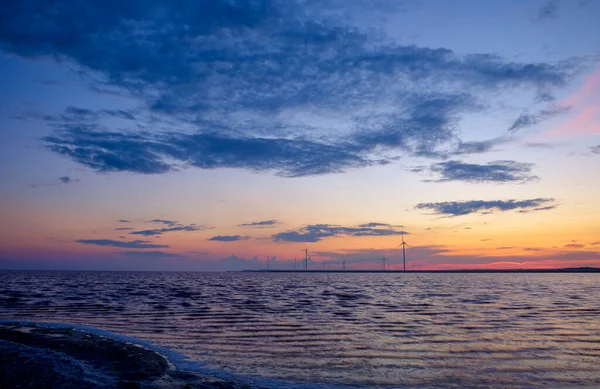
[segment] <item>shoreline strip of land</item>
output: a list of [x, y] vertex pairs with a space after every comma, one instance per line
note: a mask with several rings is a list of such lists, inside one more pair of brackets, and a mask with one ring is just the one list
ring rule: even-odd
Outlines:
[[133, 343], [111, 338], [68, 325], [54, 326], [44, 323], [1, 322], [0, 327], [0, 388], [109, 389], [191, 389], [195, 388], [248, 389], [247, 385], [240, 383], [227, 381], [212, 376], [175, 369], [166, 358], [157, 352]]

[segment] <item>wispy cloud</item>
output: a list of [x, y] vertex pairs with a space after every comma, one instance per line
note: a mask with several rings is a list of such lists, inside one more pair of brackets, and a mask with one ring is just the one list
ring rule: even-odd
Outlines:
[[170, 227], [174, 226], [180, 223], [171, 220], [157, 219], [153, 219], [149, 221], [152, 223], [155, 223], [164, 224]]
[[548, 0], [540, 9], [538, 13], [538, 20], [544, 20], [549, 19], [556, 18], [558, 14], [558, 4], [556, 0]]
[[454, 160], [443, 162], [434, 164], [430, 168], [431, 171], [440, 175], [440, 179], [432, 180], [436, 182], [453, 181], [461, 181], [474, 183], [491, 182], [503, 183], [508, 182], [517, 182], [521, 183], [537, 179], [535, 175], [531, 174], [532, 163], [521, 163], [514, 161], [496, 161], [490, 162], [484, 165], [480, 164], [472, 164]]
[[572, 244], [567, 244], [563, 247], [567, 248], [576, 249], [583, 248], [586, 246], [583, 244], [570, 243]]
[[598, 145], [590, 147], [591, 152], [595, 154], [600, 154], [600, 145]]
[[519, 116], [508, 130], [510, 132], [515, 132], [525, 128], [534, 126], [539, 123], [555, 117], [561, 114], [567, 113], [571, 110], [570, 106], [553, 105], [536, 113], [523, 113]]
[[207, 226], [193, 224], [187, 225], [182, 224], [172, 220], [160, 219], [153, 219], [148, 222], [165, 225], [167, 227], [161, 228], [147, 229], [130, 232], [129, 234], [136, 235], [150, 236], [159, 235], [170, 232], [189, 232], [206, 230], [214, 228]]
[[218, 235], [210, 238], [208, 240], [212, 241], [229, 242], [239, 241], [243, 240], [247, 240], [250, 238], [247, 236], [234, 235], [226, 236]]
[[129, 241], [121, 241], [106, 239], [80, 239], [75, 242], [92, 245], [105, 246], [136, 249], [155, 248], [166, 248], [170, 246], [166, 245], [149, 243], [150, 241], [141, 240]]
[[242, 227], [263, 228], [268, 227], [272, 227], [280, 223], [279, 221], [272, 219], [274, 220], [268, 220], [253, 222], [240, 224], [237, 226]]
[[190, 232], [210, 229], [213, 227], [205, 227], [188, 225], [188, 226], [179, 225], [177, 226], [158, 229], [151, 229], [135, 231], [129, 233], [129, 234], [136, 235], [150, 236], [159, 235], [170, 232]]
[[[138, 111], [104, 110], [70, 107], [61, 114], [44, 117], [56, 131], [43, 139], [48, 149], [96, 171], [159, 174], [187, 167], [205, 169], [238, 168], [290, 177], [335, 173], [392, 162], [401, 154], [439, 158], [439, 149], [447, 149], [448, 144], [460, 142], [458, 128], [462, 116], [485, 108], [489, 94], [514, 90], [551, 91], [567, 84], [578, 67], [575, 60], [558, 64], [515, 62], [490, 53], [459, 54], [451, 50], [400, 44], [333, 11], [335, 2], [317, 2], [296, 0], [267, 2], [215, 0], [188, 4], [187, 13], [171, 2], [157, 1], [59, 3], [34, 0], [26, 3], [15, 3], [3, 9], [0, 40], [2, 51], [26, 58], [60, 58], [76, 65], [82, 74], [93, 75], [94, 88], [117, 90], [137, 100], [143, 108]], [[386, 2], [353, 3], [353, 13], [372, 12]], [[463, 142], [460, 153], [486, 152], [492, 145]]]
[[585, 79], [583, 85], [568, 97], [558, 102], [555, 106], [571, 106], [573, 114], [564, 122], [547, 131], [547, 135], [552, 137], [559, 136], [579, 136], [596, 135], [600, 134], [600, 69], [596, 68], [594, 72]]
[[181, 254], [164, 252], [165, 251], [123, 251], [118, 253], [130, 257], [134, 257], [154, 259], [171, 258], [177, 258], [183, 256]]
[[519, 212], [529, 212], [552, 209], [557, 206], [553, 198], [536, 198], [538, 199], [520, 200], [495, 200], [491, 201], [481, 200], [459, 201], [428, 203], [421, 203], [415, 206], [416, 209], [427, 210], [432, 210], [436, 214], [452, 216], [461, 216], [475, 213], [486, 214], [498, 211], [503, 211], [516, 210]]
[[79, 179], [75, 179], [68, 176], [62, 176], [64, 177], [59, 177], [59, 180], [64, 184], [69, 184], [74, 182], [78, 182], [82, 180]]
[[393, 227], [392, 225], [387, 223], [373, 222], [368, 222], [370, 223], [361, 224], [357, 227], [365, 228], [369, 228], [386, 227]]
[[390, 227], [386, 228], [377, 228], [384, 225], [376, 222], [377, 226], [368, 226], [362, 225], [355, 227], [346, 227], [337, 225], [323, 224], [308, 225], [297, 230], [286, 231], [272, 235], [273, 241], [308, 242], [316, 242], [328, 237], [339, 236], [353, 236], [357, 237], [368, 236], [386, 236], [406, 234], [407, 232], [395, 229]]

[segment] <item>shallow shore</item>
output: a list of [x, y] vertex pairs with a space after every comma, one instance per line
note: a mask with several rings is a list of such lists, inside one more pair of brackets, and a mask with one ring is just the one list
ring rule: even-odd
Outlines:
[[234, 389], [247, 389], [246, 385], [192, 372], [177, 370], [159, 353], [132, 343], [103, 336], [80, 329], [36, 323], [0, 323], [0, 389], [9, 388], [46, 388], [63, 389], [78, 388], [82, 389], [103, 388], [178, 389], [207, 388]]

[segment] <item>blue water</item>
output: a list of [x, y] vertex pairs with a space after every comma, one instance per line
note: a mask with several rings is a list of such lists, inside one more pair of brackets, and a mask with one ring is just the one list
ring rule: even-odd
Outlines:
[[110, 272], [0, 272], [0, 319], [63, 322], [91, 326], [148, 342], [186, 358], [186, 367], [197, 365], [216, 372], [254, 378], [251, 382], [283, 382], [328, 386], [444, 388], [600, 387], [600, 276], [596, 274], [431, 274], [178, 273]]

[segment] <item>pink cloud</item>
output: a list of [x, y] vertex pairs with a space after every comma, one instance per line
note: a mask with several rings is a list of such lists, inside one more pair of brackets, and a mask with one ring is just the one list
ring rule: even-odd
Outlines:
[[600, 68], [596, 72], [586, 78], [583, 86], [575, 92], [566, 98], [559, 101], [559, 104], [563, 106], [577, 106], [600, 89]]
[[600, 68], [591, 75], [587, 77], [582, 87], [577, 90], [569, 96], [561, 100], [556, 105], [565, 107], [572, 106], [573, 115], [565, 121], [556, 127], [549, 130], [546, 135], [553, 137], [560, 136], [575, 136], [600, 135]]

